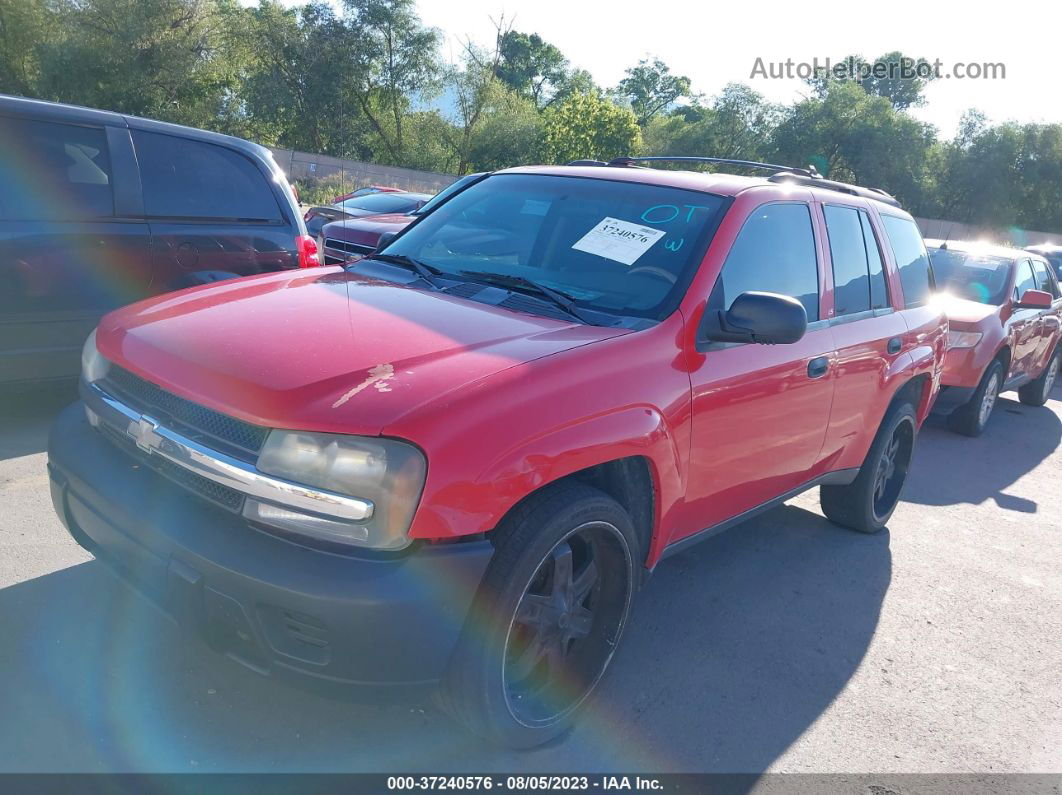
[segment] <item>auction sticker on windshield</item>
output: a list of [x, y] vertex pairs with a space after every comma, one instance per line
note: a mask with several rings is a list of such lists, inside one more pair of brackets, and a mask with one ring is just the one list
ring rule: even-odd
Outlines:
[[665, 235], [664, 231], [609, 217], [605, 218], [571, 246], [573, 249], [610, 259], [630, 266], [658, 240]]

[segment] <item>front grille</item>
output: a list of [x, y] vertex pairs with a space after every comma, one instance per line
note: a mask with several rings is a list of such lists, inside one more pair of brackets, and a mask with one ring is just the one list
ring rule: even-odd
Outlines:
[[333, 238], [326, 238], [324, 242], [325, 248], [343, 251], [349, 254], [370, 254], [376, 249], [372, 246], [354, 243]]
[[235, 490], [190, 471], [158, 455], [147, 455], [142, 452], [128, 435], [104, 421], [99, 427], [117, 446], [177, 484], [231, 511], [238, 512], [243, 508], [244, 495]]
[[249, 462], [255, 461], [270, 429], [238, 420], [180, 397], [113, 364], [109, 373], [101, 383], [102, 387], [135, 411], [148, 416], [194, 440]]

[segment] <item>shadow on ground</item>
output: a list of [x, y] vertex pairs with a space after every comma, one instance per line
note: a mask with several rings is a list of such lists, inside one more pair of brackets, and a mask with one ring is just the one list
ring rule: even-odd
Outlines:
[[61, 384], [23, 389], [16, 392], [0, 392], [0, 461], [41, 452], [46, 448], [48, 431], [52, 422], [61, 410], [77, 399], [77, 388], [72, 382], [62, 382]]
[[663, 563], [645, 588], [613, 670], [575, 732], [545, 748], [523, 753], [506, 752], [469, 736], [428, 704], [369, 706], [328, 700], [267, 680], [205, 650], [96, 560], [0, 590], [0, 669], [7, 718], [0, 722], [0, 770], [93, 771], [300, 771], [317, 770], [430, 771], [762, 771], [822, 713], [853, 675], [873, 635], [891, 575], [889, 535], [863, 536], [840, 530], [812, 512], [787, 505]]
[[[1020, 478], [1030, 472], [1055, 451], [1062, 439], [1062, 419], [1048, 407], [1032, 407], [1021, 404], [1013, 392], [1001, 397], [983, 435], [975, 439], [948, 431], [945, 418], [935, 415], [930, 417], [919, 436], [914, 465], [903, 496], [904, 501], [933, 506], [943, 506], [963, 503], [978, 505], [992, 498], [1002, 509], [1028, 513], [1036, 513], [1039, 505], [1033, 500], [1008, 494], [1006, 490]], [[1062, 387], [1056, 387], [1052, 397], [1054, 401], [1062, 400]], [[948, 478], [939, 477], [940, 472], [948, 472]]]

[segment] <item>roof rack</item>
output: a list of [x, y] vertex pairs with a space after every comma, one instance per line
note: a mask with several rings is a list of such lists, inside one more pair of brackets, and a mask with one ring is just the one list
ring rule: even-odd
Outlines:
[[769, 170], [777, 172], [789, 172], [808, 177], [818, 176], [818, 172], [812, 167], [808, 169], [796, 168], [782, 165], [735, 159], [691, 156], [648, 156], [644, 157], [624, 157], [616, 158], [608, 162], [608, 166], [630, 166], [643, 162], [682, 162], [735, 165], [750, 168]]
[[768, 177], [768, 181], [789, 183], [830, 190], [879, 201], [897, 207], [901, 206], [898, 200], [890, 194], [881, 189], [864, 187], [827, 179], [820, 176], [809, 177], [798, 172], [779, 172]]
[[647, 156], [645, 157], [624, 157], [616, 158], [606, 163], [595, 160], [581, 160], [573, 161], [567, 165], [584, 165], [626, 167], [635, 167], [638, 163], [669, 162], [687, 162], [732, 165], [774, 171], [767, 179], [772, 182], [789, 183], [835, 191], [878, 201], [897, 207], [901, 206], [897, 199], [883, 190], [875, 188], [867, 188], [824, 178], [814, 167], [800, 168], [760, 162], [735, 159], [691, 156]]

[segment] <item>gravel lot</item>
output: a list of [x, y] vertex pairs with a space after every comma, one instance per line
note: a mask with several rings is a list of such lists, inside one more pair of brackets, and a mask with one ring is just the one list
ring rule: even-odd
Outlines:
[[821, 517], [814, 492], [663, 563], [642, 593], [622, 650], [599, 696], [574, 732], [546, 748], [516, 755], [471, 738], [428, 704], [371, 706], [327, 700], [263, 679], [202, 648], [73, 543], [52, 513], [43, 452], [50, 418], [71, 398], [69, 392], [25, 395], [0, 405], [0, 755], [0, 771], [610, 771], [993, 772], [1062, 770], [1062, 391], [1059, 387], [1047, 409], [1033, 409], [1004, 398], [984, 438], [973, 440], [951, 434], [934, 418], [922, 432], [907, 494], [886, 532], [866, 538], [835, 527]]

